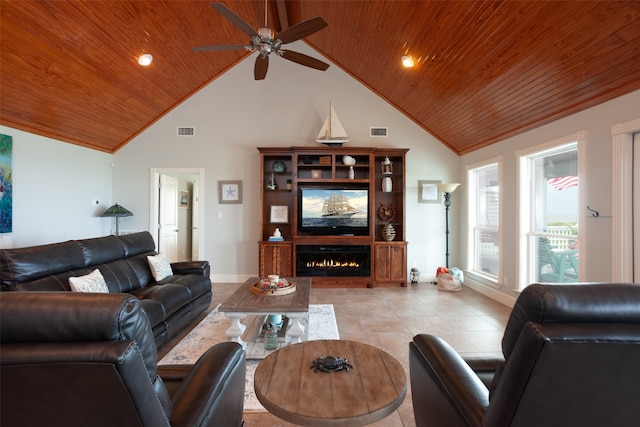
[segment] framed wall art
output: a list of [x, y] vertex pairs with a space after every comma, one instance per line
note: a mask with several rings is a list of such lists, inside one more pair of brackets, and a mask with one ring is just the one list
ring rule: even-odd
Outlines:
[[242, 181], [238, 180], [234, 181], [218, 181], [219, 204], [242, 204]]
[[441, 203], [441, 197], [440, 192], [437, 185], [442, 183], [438, 180], [418, 180], [418, 203]]
[[178, 206], [181, 208], [188, 208], [189, 206], [189, 192], [187, 191], [179, 191], [178, 198]]
[[280, 206], [272, 205], [271, 210], [270, 223], [289, 223], [288, 216], [288, 206]]

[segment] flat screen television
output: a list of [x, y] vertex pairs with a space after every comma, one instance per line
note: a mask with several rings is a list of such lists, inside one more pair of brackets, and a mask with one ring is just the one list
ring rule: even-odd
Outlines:
[[298, 234], [323, 235], [369, 235], [369, 191], [367, 187], [354, 185], [350, 186], [340, 185], [328, 185], [324, 186], [300, 186], [298, 197]]

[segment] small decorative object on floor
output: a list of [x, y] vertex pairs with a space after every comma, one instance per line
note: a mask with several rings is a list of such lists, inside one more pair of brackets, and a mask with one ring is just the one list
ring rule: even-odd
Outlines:
[[267, 330], [264, 336], [264, 346], [265, 350], [273, 350], [277, 349], [278, 344], [276, 339], [278, 338], [276, 329], [273, 323], [267, 323]]
[[324, 358], [320, 357], [313, 362], [310, 368], [315, 370], [314, 372], [320, 371], [326, 373], [333, 371], [337, 371], [346, 370], [348, 373], [353, 367], [346, 358], [342, 359], [341, 357], [332, 356], [328, 356]]
[[419, 282], [420, 271], [415, 267], [412, 267], [410, 271], [410, 283], [415, 284]]
[[393, 241], [396, 235], [396, 232], [392, 224], [387, 224], [383, 226], [382, 233], [382, 238], [386, 241]]

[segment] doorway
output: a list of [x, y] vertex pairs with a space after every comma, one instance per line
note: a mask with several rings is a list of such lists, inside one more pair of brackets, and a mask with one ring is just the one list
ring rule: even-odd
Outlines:
[[159, 252], [163, 254], [171, 262], [204, 259], [203, 237], [204, 229], [199, 219], [203, 218], [204, 200], [204, 168], [150, 168], [150, 230]]

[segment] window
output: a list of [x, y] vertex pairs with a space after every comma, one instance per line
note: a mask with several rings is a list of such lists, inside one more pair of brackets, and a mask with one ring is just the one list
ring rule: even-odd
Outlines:
[[501, 235], [499, 231], [500, 219], [500, 185], [501, 181], [500, 168], [502, 161], [501, 157], [485, 163], [468, 166], [469, 198], [468, 202], [469, 214], [468, 271], [481, 277], [492, 283], [498, 283], [500, 272], [500, 247]]
[[521, 289], [534, 282], [571, 283], [579, 280], [579, 161], [579, 142], [582, 133], [575, 137], [555, 141], [540, 147], [533, 153], [519, 153], [520, 167], [520, 222], [519, 255], [520, 270], [519, 285]]

